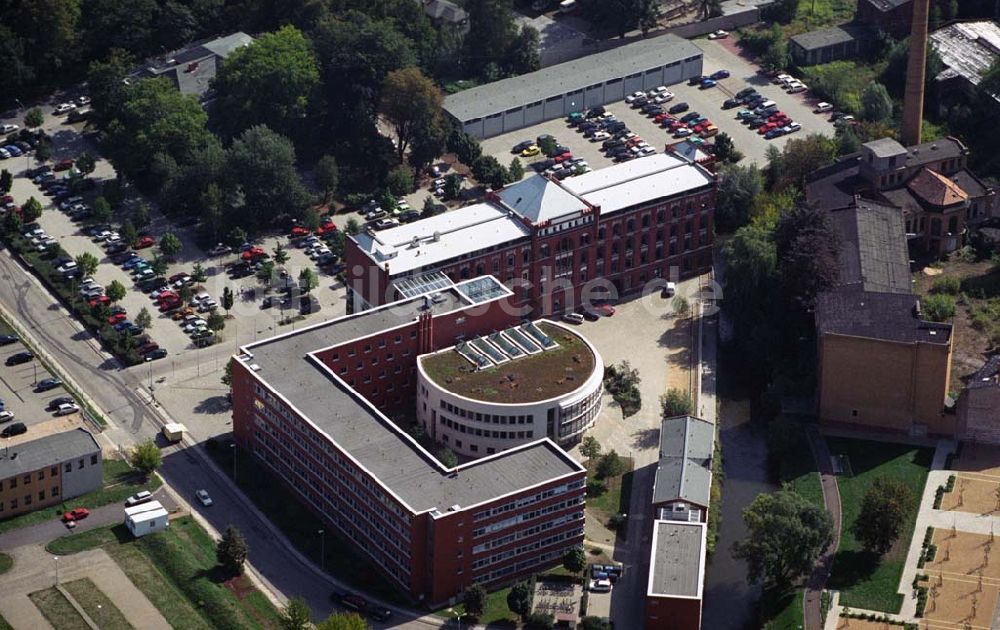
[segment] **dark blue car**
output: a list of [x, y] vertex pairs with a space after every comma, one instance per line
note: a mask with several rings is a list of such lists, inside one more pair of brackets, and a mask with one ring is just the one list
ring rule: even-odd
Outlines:
[[709, 78], [713, 80], [718, 80], [730, 77], [730, 71], [722, 69], [712, 74]]

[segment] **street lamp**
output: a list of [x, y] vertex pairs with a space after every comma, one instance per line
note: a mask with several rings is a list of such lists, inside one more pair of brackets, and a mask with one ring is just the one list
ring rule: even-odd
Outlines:
[[152, 359], [148, 356], [144, 359], [148, 366], [148, 382], [151, 398], [151, 402], [155, 404], [155, 394], [153, 381], [152, 376]]
[[234, 442], [229, 445], [232, 450], [233, 458], [233, 478], [234, 482], [237, 482], [237, 460], [236, 462], [237, 452], [236, 443]]
[[321, 569], [325, 571], [325, 542], [324, 529], [319, 529], [317, 533], [320, 537], [321, 545], [321, 558], [320, 556], [321, 564]]
[[53, 558], [55, 562], [56, 576], [55, 585], [58, 586], [60, 581], [59, 578], [59, 562], [58, 564], [59, 557], [57, 556], [53, 556]]

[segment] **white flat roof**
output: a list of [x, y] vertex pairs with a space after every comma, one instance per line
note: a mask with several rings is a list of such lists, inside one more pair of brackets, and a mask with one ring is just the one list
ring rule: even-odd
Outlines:
[[384, 231], [371, 233], [363, 232], [354, 237], [361, 249], [380, 264], [388, 264], [390, 274], [396, 275], [443, 262], [486, 248], [526, 237], [531, 231], [516, 217], [509, 216], [508, 212], [488, 203], [480, 203], [461, 208]]
[[701, 599], [703, 593], [707, 528], [705, 523], [694, 523], [679, 521], [668, 521], [656, 520], [654, 526], [650, 558], [650, 569], [647, 592], [647, 596]]
[[162, 511], [166, 513], [165, 509], [160, 502], [154, 500], [146, 503], [124, 508], [126, 516], [132, 517], [135, 520], [138, 515], [150, 512]]
[[569, 191], [581, 197], [591, 204], [600, 206], [602, 216], [639, 204], [675, 195], [711, 184], [714, 178], [708, 171], [677, 156], [664, 153], [635, 160], [564, 180], [562, 184]]

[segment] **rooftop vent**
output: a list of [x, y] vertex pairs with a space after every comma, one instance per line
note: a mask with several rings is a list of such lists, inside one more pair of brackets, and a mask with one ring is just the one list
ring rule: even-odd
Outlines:
[[256, 372], [261, 370], [261, 368], [258, 364], [254, 363], [249, 366], [252, 371]]
[[938, 148], [939, 147], [935, 144], [932, 144], [930, 148], [931, 150], [935, 150], [935, 152]]
[[436, 242], [440, 241], [441, 235], [439, 231], [435, 231], [432, 235], [432, 242]]

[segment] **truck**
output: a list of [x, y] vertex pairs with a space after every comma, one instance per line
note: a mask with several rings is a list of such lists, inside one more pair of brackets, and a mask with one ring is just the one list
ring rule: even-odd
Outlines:
[[166, 423], [162, 429], [162, 434], [167, 441], [174, 443], [181, 441], [185, 432], [187, 431], [185, 425], [178, 423]]

